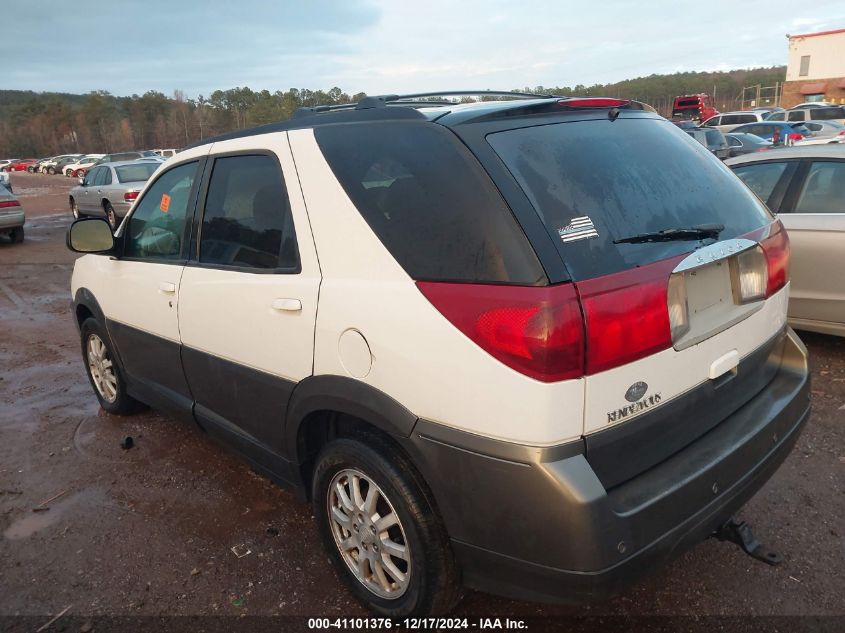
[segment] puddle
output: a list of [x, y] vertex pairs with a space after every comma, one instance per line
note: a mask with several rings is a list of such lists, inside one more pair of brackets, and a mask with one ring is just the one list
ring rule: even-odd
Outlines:
[[14, 522], [4, 533], [4, 537], [9, 540], [18, 540], [27, 538], [56, 522], [61, 516], [63, 512], [59, 507], [51, 507], [50, 510], [37, 513], [31, 513]]

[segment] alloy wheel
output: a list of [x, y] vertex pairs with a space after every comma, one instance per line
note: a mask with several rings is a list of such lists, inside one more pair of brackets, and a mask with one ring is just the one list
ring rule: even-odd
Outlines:
[[95, 334], [91, 334], [88, 338], [86, 348], [89, 371], [95, 386], [100, 396], [109, 403], [113, 403], [117, 397], [117, 378], [114, 372], [114, 366], [107, 348], [101, 338]]
[[332, 535], [341, 557], [357, 580], [375, 595], [387, 599], [396, 599], [402, 596], [409, 586], [412, 571], [410, 551], [403, 526], [392, 504], [380, 487], [369, 477], [356, 469], [344, 469], [336, 474], [330, 483], [327, 498], [328, 518]]

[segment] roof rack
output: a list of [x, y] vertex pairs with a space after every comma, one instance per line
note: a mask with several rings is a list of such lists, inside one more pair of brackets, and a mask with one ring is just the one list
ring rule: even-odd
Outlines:
[[526, 99], [537, 99], [560, 98], [554, 95], [530, 93], [515, 91], [475, 90], [464, 90], [462, 91], [449, 91], [414, 93], [398, 95], [397, 94], [370, 96], [365, 97], [356, 103], [352, 103], [306, 107], [301, 107], [296, 110], [293, 116], [295, 118], [326, 112], [331, 112], [345, 110], [360, 110], [385, 107], [389, 105], [400, 105], [410, 107], [423, 107], [431, 105], [455, 105], [452, 101], [445, 99], [438, 99], [426, 100], [433, 97], [480, 96], [502, 96]]

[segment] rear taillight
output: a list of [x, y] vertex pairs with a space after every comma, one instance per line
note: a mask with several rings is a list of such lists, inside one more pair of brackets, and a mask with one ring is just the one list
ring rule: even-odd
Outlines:
[[585, 373], [589, 375], [621, 365], [671, 347], [672, 343], [667, 295], [669, 278], [672, 270], [682, 258], [673, 258], [637, 268], [577, 283], [586, 322], [586, 348]]
[[756, 150], [758, 152], [764, 151], [768, 151], [769, 149], [769, 147], [768, 146], [764, 146]]
[[583, 376], [584, 363], [584, 334], [582, 314], [574, 284], [540, 287], [533, 287], [427, 282], [417, 282], [419, 289], [438, 311], [462, 332], [491, 355], [516, 371], [544, 382], [559, 381]]
[[845, 136], [845, 130], [843, 130], [838, 133], [839, 136]]
[[19, 201], [15, 200], [9, 200], [7, 201], [0, 201], [0, 209], [5, 208], [21, 207]]
[[762, 248], [756, 245], [739, 253], [729, 259], [729, 266], [734, 303], [741, 305], [747, 304], [765, 298], [768, 284], [768, 263]]
[[139, 191], [128, 191], [124, 193], [123, 198], [125, 202], [131, 202], [137, 199]]
[[773, 226], [773, 231], [771, 235], [759, 243], [763, 250], [767, 263], [768, 275], [766, 297], [769, 297], [784, 287], [789, 280], [790, 249], [788, 236], [779, 219]]
[[801, 140], [804, 138], [802, 134], [796, 133], [791, 133], [787, 135], [789, 139], [794, 141]]

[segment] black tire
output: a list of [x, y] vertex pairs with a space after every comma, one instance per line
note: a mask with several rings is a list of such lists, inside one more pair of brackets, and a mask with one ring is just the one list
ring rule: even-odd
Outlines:
[[[141, 407], [140, 403], [129, 395], [126, 390], [126, 383], [120, 366], [113, 351], [113, 344], [101, 324], [93, 317], [89, 317], [82, 324], [80, 329], [81, 335], [81, 348], [84, 366], [93, 390], [102, 408], [107, 412], [118, 415], [129, 415], [138, 411]], [[89, 339], [93, 336], [97, 337], [105, 346], [112, 364], [113, 372], [116, 382], [116, 393], [114, 399], [110, 401], [102, 396], [95, 382], [88, 359], [88, 348]]]
[[9, 233], [12, 243], [18, 244], [24, 242], [24, 234], [25, 234], [23, 225], [14, 229]]
[[72, 215], [74, 219], [79, 219], [84, 216], [80, 212], [77, 204], [74, 198], [70, 197], [70, 208]]
[[110, 202], [105, 201], [103, 206], [106, 218], [112, 230], [115, 231], [119, 225], [119, 221]]
[[[382, 439], [374, 436], [362, 440], [343, 438], [332, 441], [323, 448], [316, 461], [312, 488], [313, 510], [323, 542], [335, 567], [359, 600], [375, 613], [391, 618], [422, 617], [448, 613], [461, 598], [460, 573], [452, 552], [447, 534], [434, 506], [431, 495], [422, 479], [408, 459]], [[356, 577], [342, 557], [334, 538], [328, 509], [330, 485], [335, 475], [347, 469], [355, 469], [374, 481], [389, 501], [400, 520], [406, 543], [410, 550], [410, 577], [407, 588], [399, 597], [391, 599], [378, 596]]]
[[55, 168], [51, 166], [47, 169], [47, 173], [50, 175], [55, 175], [56, 171]]

